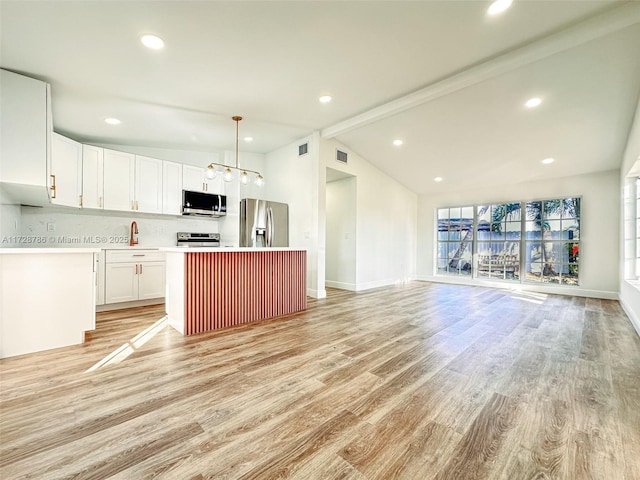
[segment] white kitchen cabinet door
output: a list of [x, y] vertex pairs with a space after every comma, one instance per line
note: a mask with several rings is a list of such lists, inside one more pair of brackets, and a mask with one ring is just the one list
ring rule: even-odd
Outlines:
[[224, 185], [225, 183], [222, 176], [219, 171], [214, 179], [209, 179], [205, 177], [204, 183], [205, 187], [205, 192], [210, 193], [224, 195], [225, 190]]
[[207, 169], [188, 165], [183, 165], [183, 188], [186, 190], [217, 194], [224, 194], [224, 181], [220, 172], [219, 171], [214, 179], [209, 179], [206, 175]]
[[139, 283], [138, 298], [141, 300], [157, 298], [165, 296], [165, 261], [159, 261], [157, 262], [145, 262], [139, 264]]
[[205, 188], [204, 179], [205, 177], [203, 168], [189, 165], [183, 165], [183, 189], [193, 191], [204, 192]]
[[50, 119], [50, 96], [47, 83], [2, 69], [0, 69], [0, 88], [2, 92], [0, 96], [0, 147], [0, 182], [46, 187], [47, 171], [49, 156], [51, 124]]
[[163, 189], [162, 214], [180, 215], [182, 211], [183, 168], [182, 164], [167, 161], [163, 161]]
[[135, 183], [134, 210], [147, 213], [162, 213], [162, 194], [163, 162], [157, 159], [136, 155], [135, 158]]
[[50, 199], [52, 204], [69, 206], [74, 207], [81, 207], [82, 177], [82, 144], [73, 140], [56, 133], [52, 133], [51, 144], [51, 159], [49, 173], [49, 177]]
[[86, 208], [103, 209], [103, 168], [104, 152], [103, 148], [89, 145], [82, 145], [82, 191], [83, 199], [82, 206]]
[[135, 180], [135, 155], [127, 153], [104, 149], [104, 168], [103, 172], [104, 196], [103, 208], [107, 210], [112, 210], [129, 211], [134, 210]]
[[139, 263], [107, 263], [105, 270], [105, 303], [109, 304], [114, 303], [138, 300], [138, 296], [139, 274], [138, 276], [139, 267]]

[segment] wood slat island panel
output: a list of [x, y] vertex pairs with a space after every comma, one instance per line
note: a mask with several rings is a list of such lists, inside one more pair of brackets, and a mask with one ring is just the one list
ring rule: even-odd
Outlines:
[[[232, 250], [168, 252], [168, 256], [179, 255], [184, 258], [168, 262], [167, 278], [171, 275], [173, 281], [168, 282], [168, 289], [179, 289], [182, 280], [183, 294], [168, 291], [167, 308], [171, 324], [185, 335], [191, 335], [288, 314], [306, 309], [306, 252], [301, 250], [277, 249], [237, 249]], [[185, 271], [179, 272], [180, 267]]]

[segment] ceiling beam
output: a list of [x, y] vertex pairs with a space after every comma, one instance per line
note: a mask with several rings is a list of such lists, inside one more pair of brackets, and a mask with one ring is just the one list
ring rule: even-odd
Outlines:
[[624, 29], [640, 22], [640, 2], [631, 2], [539, 40], [470, 68], [402, 97], [396, 99], [324, 129], [320, 132], [323, 138], [333, 138], [355, 129], [391, 116], [441, 97], [532, 63], [555, 54]]

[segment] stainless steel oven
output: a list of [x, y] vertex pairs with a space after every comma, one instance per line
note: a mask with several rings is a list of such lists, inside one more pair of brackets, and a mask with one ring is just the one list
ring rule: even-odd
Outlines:
[[201, 233], [181, 232], [177, 232], [177, 246], [190, 247], [220, 247], [220, 234], [216, 233]]

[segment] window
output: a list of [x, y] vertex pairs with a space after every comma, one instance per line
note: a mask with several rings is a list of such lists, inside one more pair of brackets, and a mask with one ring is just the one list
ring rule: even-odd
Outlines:
[[580, 254], [580, 198], [568, 198], [531, 202], [526, 202], [526, 280], [536, 282], [578, 285], [578, 262]]
[[437, 242], [437, 265], [438, 273], [471, 276], [472, 270], [472, 254], [474, 222], [473, 207], [456, 207], [439, 209], [437, 224], [438, 235]]
[[[514, 202], [464, 207], [438, 208], [437, 231], [437, 273], [445, 275], [464, 275], [476, 278], [496, 279], [515, 282], [553, 283], [567, 285], [578, 285], [580, 249], [580, 213], [581, 199], [576, 197], [526, 202]], [[635, 238], [640, 252], [640, 227]], [[640, 211], [640, 195], [637, 200]], [[640, 272], [640, 257], [637, 263]]]
[[634, 183], [635, 189], [635, 215], [634, 213], [635, 221], [635, 227], [634, 231], [635, 239], [635, 272], [636, 280], [640, 275], [640, 179], [637, 177]]
[[511, 280], [519, 280], [520, 274], [521, 204], [516, 203], [486, 205], [478, 207], [478, 217], [477, 276]]
[[634, 177], [630, 177], [626, 179], [624, 187], [624, 204], [623, 208], [624, 214], [624, 275], [626, 280], [638, 280], [640, 276], [640, 178]]

